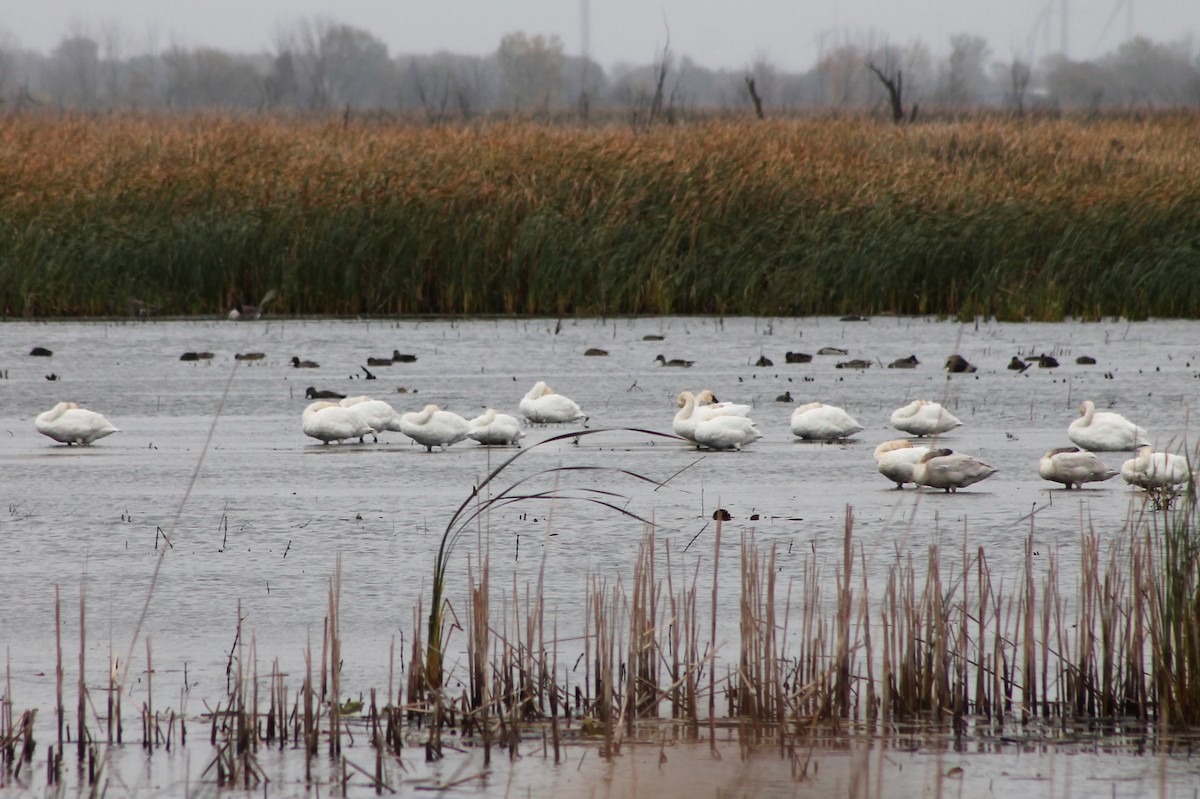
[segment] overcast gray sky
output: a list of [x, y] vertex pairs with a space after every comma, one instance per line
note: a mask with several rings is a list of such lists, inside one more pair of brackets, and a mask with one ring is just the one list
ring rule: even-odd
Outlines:
[[[650, 63], [665, 42], [668, 26], [672, 51], [710, 67], [742, 68], [761, 56], [790, 71], [811, 68], [823, 41], [828, 47], [847, 38], [862, 44], [869, 36], [901, 45], [920, 38], [941, 56], [951, 34], [968, 33], [986, 37], [997, 60], [1041, 55], [1062, 49], [1062, 0], [658, 0], [590, 0], [592, 57], [607, 68], [619, 63]], [[190, 47], [211, 46], [230, 51], [252, 52], [272, 49], [276, 32], [299, 19], [323, 16], [369, 31], [387, 43], [391, 55], [443, 51], [482, 55], [493, 52], [504, 33], [557, 34], [571, 54], [581, 52], [581, 0], [257, 0], [0, 0], [0, 27], [27, 48], [49, 52], [69, 30], [90, 33], [115, 26], [125, 34], [125, 55], [174, 44]], [[1067, 54], [1089, 60], [1115, 48], [1131, 32], [1166, 44], [1200, 36], [1200, 0], [1068, 0]]]

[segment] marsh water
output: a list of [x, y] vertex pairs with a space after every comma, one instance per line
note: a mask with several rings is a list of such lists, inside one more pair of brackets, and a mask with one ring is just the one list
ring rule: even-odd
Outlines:
[[[398, 433], [383, 434], [379, 443], [323, 445], [300, 432], [306, 387], [375, 396], [405, 413], [432, 402], [470, 418], [489, 406], [516, 415], [519, 398], [539, 379], [580, 403], [590, 428], [641, 428], [669, 433], [678, 391], [710, 388], [722, 399], [751, 404], [763, 439], [740, 452], [705, 453], [673, 440], [621, 429], [530, 449], [530, 444], [579, 427], [529, 427], [523, 454], [495, 482], [571, 492], [602, 488], [625, 513], [577, 500], [517, 503], [492, 510], [455, 549], [447, 591], [452, 603], [466, 604], [468, 563], [488, 556], [496, 599], [540, 591], [563, 641], [581, 636], [588, 581], [630, 576], [645, 526], [628, 514], [653, 520], [679, 574], [712, 573], [714, 510], [727, 509], [720, 581], [729, 612], [718, 619], [718, 650], [736, 656], [739, 539], [748, 534], [775, 550], [782, 581], [797, 581], [814, 558], [831, 582], [841, 556], [847, 506], [871, 583], [902, 555], [923, 561], [931, 543], [953, 551], [985, 549], [993, 578], [1018, 579], [1024, 566], [1023, 542], [1032, 530], [1036, 565], [1055, 558], [1068, 594], [1085, 527], [1117, 539], [1144, 497], [1117, 479], [1068, 492], [1037, 477], [1036, 460], [1048, 449], [1069, 444], [1065, 430], [1085, 398], [1139, 422], [1159, 448], [1187, 449], [1200, 375], [1200, 323], [1179, 321], [1014, 324], [880, 317], [858, 322], [824, 318], [655, 318], [592, 320], [307, 320], [6, 323], [0, 326], [0, 633], [16, 708], [38, 707], [48, 731], [55, 693], [55, 590], [61, 591], [68, 684], [78, 656], [80, 591], [86, 595], [88, 681], [105, 683], [112, 652], [126, 665], [135, 696], [144, 675], [146, 638], [153, 648], [155, 695], [189, 714], [222, 697], [239, 619], [263, 667], [273, 659], [299, 674], [308, 641], [319, 650], [332, 573], [340, 555], [344, 695], [387, 688], [393, 641], [398, 665], [415, 629], [414, 609], [428, 596], [434, 555], [450, 515], [489, 471], [517, 450], [482, 447], [469, 441], [431, 454]], [[900, 434], [889, 426], [890, 411], [920, 397], [940, 401], [965, 423], [942, 442], [999, 468], [996, 476], [956, 493], [895, 488], [874, 469], [873, 447]], [[1129, 795], [1150, 785], [1188, 792], [1195, 770], [1186, 759], [1131, 758], [1110, 784], [1077, 774], [1070, 795]], [[33, 418], [63, 399], [103, 413], [122, 431], [85, 448], [59, 445], [35, 432]], [[814, 399], [844, 407], [866, 427], [846, 444], [814, 444], [795, 441], [787, 425], [794, 406]], [[1055, 355], [1059, 368], [1005, 369], [1012, 355]], [[185, 778], [157, 773], [130, 782], [147, 795]], [[941, 366], [951, 353], [963, 354], [979, 371], [949, 376]], [[584, 679], [571, 668], [576, 642], [564, 644], [559, 666], [568, 684]], [[367, 358], [414, 353], [416, 362], [366, 368]], [[886, 363], [915, 353], [921, 364], [913, 370], [887, 369]], [[977, 795], [986, 795], [1005, 767], [990, 767]], [[787, 351], [814, 353], [811, 364], [785, 364]], [[658, 355], [695, 361], [690, 368], [661, 367]], [[595, 471], [537, 475], [558, 466], [604, 467]], [[180, 361], [186, 351], [212, 351], [210, 360]], [[869, 369], [837, 368], [851, 358], [870, 361]], [[293, 356], [318, 362], [316, 369], [293, 369]], [[1117, 468], [1129, 453], [1105, 453], [1105, 461]], [[262, 361], [235, 361], [244, 352], [265, 352]], [[563, 783], [533, 777], [530, 790]], [[48, 358], [27, 355], [37, 345], [54, 351]], [[845, 355], [815, 355], [823, 346], [844, 349]]]

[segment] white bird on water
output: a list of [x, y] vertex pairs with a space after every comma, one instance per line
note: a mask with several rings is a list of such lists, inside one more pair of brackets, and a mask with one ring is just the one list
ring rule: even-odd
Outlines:
[[120, 430], [99, 413], [81, 408], [75, 402], [59, 402], [50, 410], [39, 414], [35, 419], [35, 426], [38, 432], [62, 443], [85, 446]]
[[518, 410], [533, 424], [557, 424], [586, 419], [578, 404], [566, 396], [558, 394], [543, 381], [538, 381], [520, 401]]
[[1096, 411], [1094, 403], [1090, 400], [1085, 400], [1080, 407], [1080, 418], [1072, 421], [1068, 428], [1067, 434], [1071, 442], [1084, 449], [1095, 451], [1126, 451], [1135, 449], [1149, 437], [1146, 430], [1117, 413]]
[[362, 395], [343, 398], [338, 404], [342, 407], [351, 408], [365, 422], [372, 428], [374, 441], [378, 442], [378, 433], [386, 431], [402, 432], [400, 416], [390, 404], [385, 401], [374, 399], [369, 396]]
[[302, 414], [302, 431], [308, 436], [319, 440], [326, 444], [332, 441], [341, 442], [356, 438], [361, 441], [364, 436], [375, 432], [371, 426], [351, 408], [347, 408], [327, 400], [319, 400], [306, 407]]
[[466, 439], [470, 431], [470, 423], [463, 417], [455, 413], [441, 410], [436, 404], [428, 404], [419, 412], [404, 413], [401, 417], [401, 427], [403, 433], [432, 452], [434, 446], [440, 446], [444, 452], [450, 446]]
[[1148, 490], [1159, 489], [1170, 489], [1188, 482], [1193, 477], [1186, 458], [1175, 454], [1155, 451], [1151, 445], [1143, 444], [1136, 449], [1135, 457], [1125, 461], [1119, 473], [1128, 484]]
[[913, 479], [917, 484], [942, 489], [949, 493], [981, 481], [996, 473], [996, 469], [970, 456], [943, 448], [928, 451], [913, 467]]
[[694, 394], [690, 391], [683, 391], [677, 397], [678, 410], [672, 420], [672, 428], [676, 435], [698, 444], [695, 433], [698, 423], [722, 416], [730, 416], [748, 418], [749, 406], [716, 402], [712, 391], [702, 390]]
[[904, 432], [921, 437], [941, 434], [962, 425], [962, 422], [938, 403], [927, 400], [916, 400], [892, 412], [890, 419], [891, 425]]
[[792, 433], [801, 439], [826, 441], [844, 439], [857, 433], [865, 428], [842, 408], [817, 402], [812, 402], [798, 406], [793, 412], [790, 424]]
[[761, 438], [762, 434], [756, 429], [752, 420], [747, 417], [734, 415], [721, 415], [698, 421], [693, 432], [694, 440], [699, 446], [714, 450], [737, 450]]
[[1066, 489], [1082, 488], [1083, 483], [1105, 481], [1117, 475], [1118, 471], [1110, 467], [1092, 452], [1073, 447], [1053, 449], [1044, 454], [1039, 461], [1038, 472], [1043, 479], [1064, 484]]
[[914, 482], [913, 475], [914, 466], [930, 451], [928, 446], [915, 446], [906, 439], [894, 439], [880, 443], [873, 452], [878, 471], [896, 484], [896, 489], [902, 489], [904, 483]]
[[492, 408], [488, 408], [484, 413], [469, 421], [469, 437], [481, 444], [493, 446], [519, 445], [519, 439], [526, 435], [521, 429], [519, 420], [510, 415], [501, 413]]

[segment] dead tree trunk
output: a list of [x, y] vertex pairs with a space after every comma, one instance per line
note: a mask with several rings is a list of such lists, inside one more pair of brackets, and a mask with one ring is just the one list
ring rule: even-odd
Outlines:
[[887, 75], [872, 63], [869, 68], [881, 82], [888, 93], [892, 112], [893, 121], [897, 124], [903, 123], [905, 118], [902, 101], [903, 82], [902, 71], [897, 69], [894, 77]]
[[745, 80], [749, 94], [754, 106], [756, 115], [759, 120], [764, 119], [764, 115], [762, 101], [756, 89], [755, 79], [748, 75]]

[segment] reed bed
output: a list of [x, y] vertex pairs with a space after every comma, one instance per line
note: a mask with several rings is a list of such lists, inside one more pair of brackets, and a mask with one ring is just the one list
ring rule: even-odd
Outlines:
[[1200, 290], [1190, 278], [1200, 240], [1200, 115], [1178, 113], [1083, 120], [996, 117], [903, 126], [852, 118], [746, 122], [714, 121], [636, 131], [624, 127], [581, 128], [524, 123], [429, 127], [361, 119], [291, 119], [267, 117], [16, 114], [0, 121], [0, 308], [6, 316], [215, 314], [279, 290], [272, 314], [825, 314], [885, 312], [1032, 319], [1200, 315]]
[[[423, 746], [427, 760], [443, 757], [446, 733], [454, 735], [455, 748], [481, 746], [486, 768], [495, 747], [512, 758], [536, 748], [559, 764], [564, 746], [594, 747], [602, 757], [617, 757], [626, 744], [671, 740], [716, 743], [718, 729], [733, 732], [745, 755], [773, 746], [803, 780], [815, 740], [895, 737], [921, 729], [982, 740], [1069, 739], [1079, 731], [1168, 736], [1200, 724], [1200, 527], [1191, 491], [1164, 508], [1151, 502], [1109, 541], [1092, 529], [1081, 530], [1079, 574], [1061, 575], [1053, 557], [1035, 569], [1034, 529], [1026, 537], [1023, 574], [994, 578], [983, 550], [929, 548], [923, 561], [899, 551], [878, 588], [867, 582], [864, 548], [855, 540], [853, 512], [847, 507], [840, 555], [821, 568], [816, 552], [797, 575], [781, 575], [772, 546], [762, 546], [751, 529], [742, 530], [737, 564], [719, 560], [721, 524], [712, 535], [712, 627], [705, 631], [698, 599], [708, 587], [708, 570], [680, 559], [647, 521], [629, 575], [589, 578], [582, 629], [561, 632], [538, 585], [494, 586], [489, 552], [481, 543], [466, 565], [467, 584], [442, 583], [439, 601], [463, 594], [466, 614], [451, 627], [435, 610], [425, 625], [439, 637], [413, 640], [405, 690], [393, 695], [391, 666], [384, 706], [373, 689], [355, 701], [341, 679], [341, 562], [331, 576], [320, 658], [307, 645], [299, 691], [290, 691], [278, 659], [261, 675], [253, 636], [247, 643], [239, 621], [229, 659], [227, 694], [199, 718], [209, 729], [210, 762], [198, 780], [247, 791], [272, 780], [258, 753], [273, 745], [305, 760], [304, 781], [346, 795], [351, 784], [391, 794], [405, 778], [408, 749]], [[46, 755], [46, 785], [62, 781], [63, 747], [76, 743], [77, 779], [103, 793], [107, 751], [119, 746], [120, 704], [94, 702], [81, 655], [76, 726], [61, 733]], [[0, 786], [31, 786], [36, 710], [18, 712], [8, 683], [0, 700]], [[151, 650], [147, 642], [142, 704], [143, 745], [149, 753], [187, 744], [187, 712], [154, 703]], [[487, 497], [477, 489], [449, 525], [443, 566], [463, 525], [477, 525], [495, 503], [548, 498], [539, 492], [518, 493], [523, 481]], [[738, 613], [737, 640], [716, 640], [716, 615]], [[716, 593], [721, 568], [740, 571], [738, 597]], [[587, 496], [559, 483], [554, 502]], [[108, 691], [133, 696], [109, 668]], [[86, 605], [81, 588], [80, 650], [85, 649]], [[1078, 583], [1070, 601], [1059, 586], [1071, 578]], [[425, 612], [417, 607], [412, 620], [418, 631]]]

